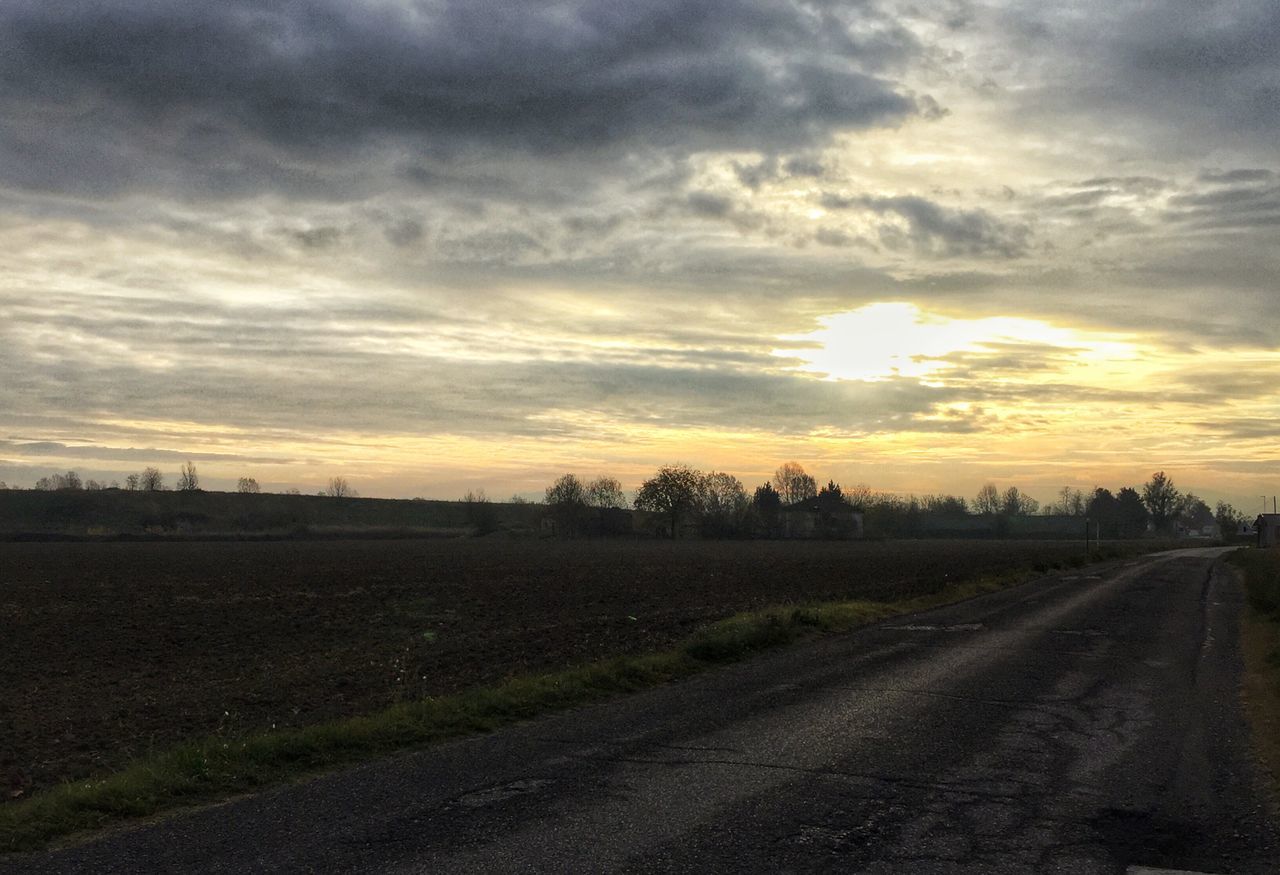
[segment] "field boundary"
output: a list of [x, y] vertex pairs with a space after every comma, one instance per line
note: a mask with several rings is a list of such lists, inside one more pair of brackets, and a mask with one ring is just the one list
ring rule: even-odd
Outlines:
[[388, 754], [426, 748], [450, 740], [494, 730], [536, 717], [674, 681], [785, 645], [827, 634], [844, 632], [888, 618], [947, 605], [1043, 578], [1049, 569], [1041, 565], [952, 585], [936, 593], [895, 602], [849, 601], [780, 606], [734, 615], [696, 632], [674, 648], [640, 655], [622, 656], [545, 673], [513, 677], [497, 685], [474, 688], [452, 695], [396, 704], [378, 712], [305, 727], [253, 733], [235, 739], [214, 736], [184, 743], [136, 760], [117, 771], [85, 780], [68, 782], [24, 800], [0, 805], [0, 853], [39, 850], [63, 839], [194, 806], [211, 803]]

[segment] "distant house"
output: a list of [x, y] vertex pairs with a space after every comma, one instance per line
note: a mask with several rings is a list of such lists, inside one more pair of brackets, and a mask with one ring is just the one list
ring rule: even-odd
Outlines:
[[841, 498], [830, 499], [824, 496], [807, 499], [781, 508], [782, 533], [785, 538], [844, 539], [859, 538], [863, 537], [863, 514]]
[[1273, 513], [1268, 515], [1264, 513], [1259, 516], [1255, 523], [1259, 547], [1271, 547], [1280, 546], [1280, 514]]

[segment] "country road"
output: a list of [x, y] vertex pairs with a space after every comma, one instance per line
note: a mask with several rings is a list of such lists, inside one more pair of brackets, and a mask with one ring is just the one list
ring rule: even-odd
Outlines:
[[1239, 712], [1237, 619], [1243, 594], [1216, 550], [1192, 550], [1050, 577], [1014, 589], [768, 655], [671, 686], [183, 815], [51, 854], [4, 858], [0, 872], [245, 872], [249, 871], [500, 872], [829, 871], [883, 873], [1119, 873], [1143, 867], [1219, 872], [1280, 872], [1280, 843]]

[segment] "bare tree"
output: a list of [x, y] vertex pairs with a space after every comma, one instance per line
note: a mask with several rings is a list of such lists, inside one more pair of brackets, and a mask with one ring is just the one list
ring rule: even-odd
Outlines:
[[790, 505], [817, 496], [817, 490], [816, 480], [805, 472], [804, 468], [798, 463], [791, 461], [779, 467], [773, 475], [772, 482], [784, 505]]
[[702, 514], [702, 524], [704, 532], [717, 537], [740, 535], [746, 526], [750, 504], [742, 483], [735, 476], [722, 472], [710, 472], [703, 477], [701, 486]]
[[574, 473], [566, 473], [557, 479], [553, 484], [546, 488], [544, 499], [560, 536], [576, 536], [585, 528], [586, 512], [588, 505], [587, 489]]
[[162, 491], [164, 487], [163, 484], [163, 475], [159, 470], [153, 467], [148, 467], [139, 475], [139, 488], [144, 491]]
[[199, 479], [196, 466], [189, 460], [181, 466], [176, 487], [178, 491], [197, 491], [199, 488]]
[[327, 487], [322, 494], [329, 497], [340, 498], [353, 497], [357, 496], [355, 490], [351, 488], [345, 477], [339, 476], [331, 477]]
[[626, 499], [620, 483], [617, 479], [601, 475], [585, 486], [585, 498], [588, 505], [597, 509], [620, 509], [626, 507]]
[[999, 493], [994, 483], [988, 483], [982, 486], [974, 500], [973, 507], [975, 513], [982, 515], [995, 515], [1001, 511], [1001, 503]]
[[465, 508], [467, 522], [475, 528], [475, 533], [479, 535], [486, 535], [497, 530], [497, 518], [493, 507], [483, 488], [475, 491], [470, 491], [462, 498]]
[[79, 490], [83, 488], [81, 479], [76, 471], [71, 470], [63, 474], [55, 474], [38, 479], [35, 485], [36, 490], [52, 491], [69, 490]]
[[1024, 516], [1034, 514], [1039, 508], [1039, 501], [1023, 493], [1015, 486], [1011, 486], [1002, 493], [1000, 501], [1000, 509], [1003, 514], [1010, 516]]
[[254, 477], [240, 477], [237, 482], [237, 492], [243, 494], [257, 494], [261, 492], [260, 486]]
[[127, 475], [125, 479], [125, 488], [129, 491], [137, 491], [140, 487], [140, 476], [135, 473]]

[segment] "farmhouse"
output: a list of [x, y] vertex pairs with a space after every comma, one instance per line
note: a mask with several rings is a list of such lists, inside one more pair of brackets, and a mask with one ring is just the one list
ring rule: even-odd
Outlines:
[[1280, 546], [1280, 514], [1273, 513], [1268, 515], [1264, 513], [1259, 516], [1255, 522], [1259, 547], [1271, 547]]
[[863, 515], [841, 498], [829, 498], [824, 495], [807, 499], [782, 508], [782, 526], [784, 538], [809, 538], [838, 539], [861, 538], [863, 534]]

